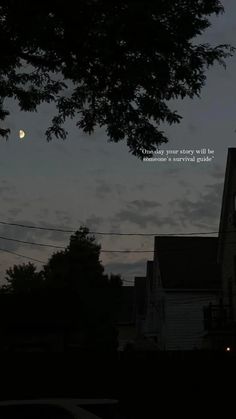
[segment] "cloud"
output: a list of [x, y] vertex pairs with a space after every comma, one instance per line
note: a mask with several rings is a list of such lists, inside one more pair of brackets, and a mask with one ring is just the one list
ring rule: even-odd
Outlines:
[[[57, 142], [55, 141], [53, 145], [57, 152], [67, 156], [71, 156], [69, 149], [65, 144], [61, 142]], [[44, 133], [43, 134], [44, 136]]]
[[[128, 223], [133, 224], [143, 229], [147, 228], [149, 226], [156, 226], [163, 227], [164, 225], [172, 227], [176, 226], [177, 224], [175, 220], [167, 215], [163, 215], [160, 210], [160, 207], [162, 207], [162, 204], [158, 202], [153, 200], [148, 200], [142, 199], [140, 200], [134, 200], [126, 203], [126, 207], [120, 210], [111, 221], [116, 224], [117, 223]], [[159, 211], [156, 211], [158, 207]]]
[[[0, 235], [7, 238], [20, 240], [27, 241], [33, 241], [35, 237], [34, 232], [35, 231], [15, 226], [5, 225], [0, 225]], [[15, 242], [10, 240], [0, 239], [0, 247], [9, 250], [15, 251], [19, 249], [19, 248], [23, 246], [21, 243]], [[32, 250], [31, 249], [31, 245], [24, 244], [24, 249], [26, 249], [26, 254], [28, 249]], [[27, 226], [28, 221], [24, 220], [18, 220], [19, 224], [26, 224]], [[15, 220], [14, 219], [8, 218], [7, 222], [13, 222], [14, 224]], [[31, 225], [33, 224], [32, 222]]]
[[[45, 241], [45, 240], [51, 244], [58, 244], [62, 247], [64, 244], [65, 248], [69, 243], [69, 238], [72, 233], [66, 233], [59, 231], [49, 230], [52, 229], [57, 229], [68, 230], [68, 224], [66, 225], [61, 222], [57, 223], [56, 222], [52, 223], [41, 220], [38, 224], [42, 227], [50, 229], [48, 230], [34, 230], [40, 239]], [[60, 250], [59, 248], [58, 251]]]
[[172, 217], [179, 222], [182, 226], [186, 227], [190, 224], [199, 227], [205, 227], [214, 226], [218, 225], [219, 221], [221, 205], [223, 187], [223, 183], [221, 181], [220, 183], [212, 184], [206, 186], [207, 192], [205, 193], [200, 193], [197, 200], [194, 201], [189, 199], [182, 200], [182, 199], [171, 201], [169, 204], [170, 208], [172, 208]]
[[188, 125], [188, 130], [193, 134], [195, 134], [196, 133], [198, 129], [194, 124], [190, 123]]
[[68, 226], [71, 222], [71, 218], [68, 213], [67, 211], [59, 210], [55, 210], [56, 217], [58, 221], [63, 223], [67, 223]]
[[133, 262], [129, 262], [125, 263], [117, 261], [106, 264], [105, 268], [105, 272], [109, 274], [111, 273], [115, 274], [119, 274], [124, 278], [126, 278], [130, 280], [134, 279], [135, 276], [145, 276], [146, 272], [146, 267], [147, 259], [143, 259]]
[[[125, 208], [118, 211], [112, 221], [123, 225], [132, 224], [142, 229], [147, 229], [151, 232], [156, 233], [157, 228], [161, 233], [166, 227], [170, 233], [180, 231], [184, 228], [190, 228], [189, 225], [204, 229], [208, 227], [215, 229], [219, 222], [221, 204], [223, 187], [223, 182], [214, 183], [206, 185], [204, 192], [200, 192], [195, 200], [191, 196], [190, 189], [186, 191], [185, 195], [178, 199], [172, 200], [163, 208], [157, 201], [151, 200], [134, 200], [127, 203]], [[215, 172], [215, 177], [220, 179], [220, 168], [216, 167]], [[189, 185], [184, 180], [182, 187]], [[123, 227], [122, 231], [126, 231]]]
[[138, 191], [143, 191], [145, 188], [145, 184], [137, 184], [135, 187], [135, 189], [140, 190]]
[[128, 206], [132, 208], [132, 207], [140, 211], [147, 211], [154, 208], [161, 207], [159, 206], [163, 205], [158, 202], [149, 200], [134, 200], [130, 202], [129, 201]]
[[112, 190], [112, 189], [111, 185], [108, 185], [108, 183], [104, 181], [100, 180], [97, 181], [98, 186], [96, 188], [96, 195], [98, 198], [103, 199], [107, 197], [107, 195], [111, 194]]
[[213, 166], [213, 171], [212, 169], [211, 176], [215, 179], [220, 180], [224, 180], [225, 174], [225, 170], [221, 165], [215, 164]]
[[126, 209], [125, 209], [118, 212], [115, 217], [115, 221], [124, 222], [130, 223], [138, 226], [142, 228], [145, 228], [150, 225], [156, 226], [160, 226], [162, 227], [164, 225], [175, 226], [178, 224], [173, 218], [166, 216], [164, 217], [160, 215], [160, 214], [156, 212], [151, 214], [143, 214], [133, 211]]
[[9, 209], [8, 212], [9, 213], [13, 216], [18, 216], [22, 211], [22, 209], [18, 208], [11, 208], [13, 209]]
[[44, 217], [44, 218], [48, 216], [49, 212], [48, 208], [41, 208], [39, 212], [39, 216], [40, 218], [43, 217]]
[[127, 189], [125, 185], [117, 184], [115, 184], [114, 187], [115, 192], [119, 195], [122, 195]]
[[146, 228], [148, 224], [156, 224], [157, 222], [157, 215], [146, 215], [142, 214], [129, 210], [125, 209], [120, 211], [116, 214], [115, 219], [120, 222], [126, 222], [137, 225], [142, 228]]
[[0, 182], [0, 195], [3, 195], [5, 197], [9, 195], [12, 195], [14, 192], [15, 194], [16, 188], [10, 184], [9, 183], [7, 180], [3, 179]]
[[[13, 239], [32, 242], [42, 243], [46, 243], [55, 245], [59, 244], [61, 246], [65, 245], [65, 247], [69, 244], [69, 240], [70, 234], [61, 232], [33, 229], [7, 225], [0, 225], [0, 236], [8, 238]], [[0, 247], [1, 247], [7, 250], [16, 251], [20, 249], [27, 255], [31, 256], [32, 250], [43, 251], [44, 248], [40, 246], [19, 243], [11, 240], [0, 239]], [[65, 229], [69, 227], [62, 224], [58, 224], [41, 221], [37, 223], [40, 227], [51, 228]], [[36, 226], [34, 222], [27, 220], [23, 219], [20, 219], [16, 221], [18, 224]], [[9, 217], [7, 221], [15, 223], [15, 220]], [[54, 250], [49, 248], [46, 250]]]
[[91, 216], [90, 217], [86, 219], [84, 224], [91, 230], [94, 230], [103, 223], [104, 219], [102, 217], [98, 217], [98, 216], [93, 215]]
[[96, 182], [98, 186], [96, 188], [96, 195], [99, 199], [103, 199], [112, 194], [118, 195], [121, 196], [127, 189], [128, 188], [124, 185], [116, 183], [110, 184], [112, 183], [108, 184], [105, 180], [97, 180], [97, 182]]

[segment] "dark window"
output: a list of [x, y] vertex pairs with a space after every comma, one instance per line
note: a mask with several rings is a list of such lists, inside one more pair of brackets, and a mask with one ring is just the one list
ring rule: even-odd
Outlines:
[[0, 418], [3, 419], [75, 419], [74, 415], [69, 412], [63, 408], [56, 406], [40, 404], [20, 404], [18, 405], [0, 406]]

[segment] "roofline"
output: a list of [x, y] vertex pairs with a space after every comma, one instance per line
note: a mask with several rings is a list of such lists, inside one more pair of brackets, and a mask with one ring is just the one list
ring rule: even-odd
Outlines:
[[[154, 254], [156, 250], [159, 242], [164, 239], [172, 239], [170, 240], [178, 239], [182, 239], [183, 241], [189, 239], [196, 240], [201, 239], [206, 241], [210, 239], [213, 240], [217, 241], [219, 238], [218, 236], [208, 236], [204, 235], [204, 236], [193, 235], [189, 236], [174, 235], [169, 235], [161, 236], [163, 235], [158, 236], [157, 234], [154, 239]], [[167, 252], [169, 250], [168, 248]]]

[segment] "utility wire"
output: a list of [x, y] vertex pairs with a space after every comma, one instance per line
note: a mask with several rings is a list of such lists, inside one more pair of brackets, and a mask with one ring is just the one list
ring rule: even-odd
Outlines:
[[[13, 251], [5, 250], [7, 249], [0, 248], [0, 251], [6, 252], [21, 257], [34, 261], [42, 263], [45, 263], [46, 265], [47, 262], [24, 255], [17, 253]], [[134, 284], [134, 281], [122, 279], [121, 277], [122, 281], [123, 282], [129, 284]]]
[[16, 223], [12, 223], [8, 222], [0, 221], [0, 224], [14, 226], [22, 227], [23, 228], [34, 229], [50, 231], [62, 232], [65, 233], [73, 233], [77, 230], [67, 230], [55, 228], [49, 228], [37, 226], [28, 225]]
[[59, 248], [63, 249], [66, 247], [64, 246], [59, 246], [50, 244], [40, 243], [33, 242], [20, 240], [19, 239], [15, 239], [6, 237], [0, 236], [0, 239], [4, 240], [17, 242], [19, 243], [35, 245], [45, 247]]
[[[183, 251], [191, 249], [196, 249], [200, 247], [201, 247], [200, 243], [199, 245], [190, 246], [186, 247], [179, 247], [179, 246], [175, 248], [171, 247], [170, 249], [159, 251], [158, 249], [146, 250], [137, 249], [133, 250], [134, 249], [120, 250], [111, 250], [101, 249], [100, 252], [103, 253], [156, 253], [160, 252], [161, 254], [166, 253], [168, 253], [172, 251]], [[41, 243], [28, 241], [18, 240], [20, 239], [15, 239], [3, 236], [0, 236], [0, 239], [25, 244], [36, 245], [34, 246], [48, 247], [60, 249], [64, 249], [68, 246], [60, 246], [47, 243]], [[236, 241], [227, 241], [224, 243], [229, 244], [236, 244]]]
[[[65, 249], [66, 246], [59, 246], [46, 243], [42, 243], [26, 241], [0, 236], [0, 239], [10, 241], [16, 242], [24, 244], [28, 244], [38, 246], [45, 247], [49, 247], [61, 249]], [[101, 248], [100, 252], [107, 253], [149, 253], [155, 251], [153, 250], [102, 250]]]
[[[1, 251], [13, 254], [17, 256], [32, 260], [37, 262], [44, 263], [48, 263], [45, 261], [39, 260], [25, 255], [19, 254], [13, 251], [5, 250], [7, 249], [0, 248], [0, 252]], [[131, 280], [129, 280], [131, 281], [122, 279], [122, 282], [133, 284], [135, 282]]]
[[[42, 243], [27, 241], [0, 236], [0, 239], [10, 241], [16, 242], [24, 244], [28, 244], [38, 246], [45, 247], [49, 247], [61, 249], [65, 249], [66, 246], [59, 246], [46, 243]], [[101, 248], [100, 252], [107, 253], [115, 253], [113, 252], [120, 253], [128, 253], [134, 252], [141, 253], [146, 252], [153, 252], [153, 250], [112, 250], [102, 250]]]
[[[107, 232], [99, 232], [91, 231], [88, 233], [96, 235], [121, 236], [151, 236], [149, 237], [157, 236], [187, 236], [202, 235], [217, 234], [220, 232], [218, 231], [201, 232], [179, 233], [129, 233]], [[5, 225], [22, 227], [23, 228], [34, 229], [48, 231], [53, 231], [65, 233], [74, 233], [79, 229], [68, 229], [50, 228], [28, 225], [17, 223], [15, 223], [0, 221], [0, 224]]]
[[[48, 263], [45, 261], [37, 259], [24, 255], [17, 253], [16, 252], [1, 248], [0, 247], [0, 251], [6, 252], [21, 257], [31, 260], [42, 263]], [[131, 279], [130, 281], [122, 279], [122, 282], [129, 283], [134, 283]]]
[[34, 261], [41, 263], [48, 263], [45, 261], [39, 260], [25, 255], [19, 254], [13, 251], [8, 250], [1, 248], [0, 247], [0, 251], [6, 252], [12, 254], [13, 254], [17, 256], [21, 257]]

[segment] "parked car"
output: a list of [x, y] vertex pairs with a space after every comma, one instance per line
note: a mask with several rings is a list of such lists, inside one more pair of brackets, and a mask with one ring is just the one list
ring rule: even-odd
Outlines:
[[50, 399], [20, 400], [0, 401], [0, 418], [3, 419], [76, 419], [116, 419], [120, 418], [117, 410], [118, 402], [117, 400], [109, 399], [70, 399]]

